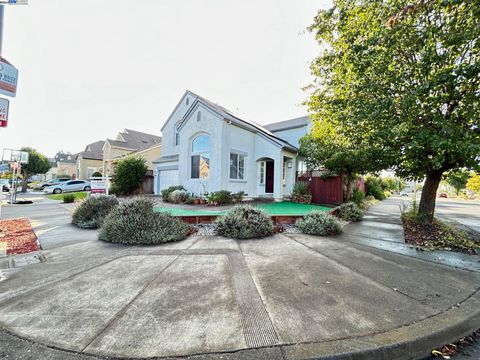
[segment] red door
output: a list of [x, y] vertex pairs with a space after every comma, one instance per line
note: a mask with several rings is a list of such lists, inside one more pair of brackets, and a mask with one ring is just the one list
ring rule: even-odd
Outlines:
[[266, 163], [266, 171], [265, 192], [268, 193], [273, 193], [274, 191], [274, 163], [273, 161], [269, 161], [267, 162]]

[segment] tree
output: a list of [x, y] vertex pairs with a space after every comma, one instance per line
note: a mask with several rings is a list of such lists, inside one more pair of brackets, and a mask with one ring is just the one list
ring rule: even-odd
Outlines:
[[467, 189], [473, 191], [478, 194], [480, 194], [480, 174], [476, 173], [478, 174], [473, 174], [468, 180], [466, 185]]
[[419, 216], [426, 224], [433, 220], [436, 192], [443, 174], [449, 170], [478, 167], [480, 152], [480, 128], [478, 121], [480, 114], [480, 40], [480, 6], [474, 1], [436, 0], [418, 0], [407, 6], [403, 0], [372, 0], [360, 1], [334, 0], [334, 6], [328, 10], [320, 10], [311, 28], [322, 47], [321, 53], [310, 66], [315, 79], [309, 88], [311, 95], [307, 102], [316, 122], [330, 123], [338, 137], [347, 139], [353, 148], [374, 148], [379, 158], [372, 159], [386, 168], [392, 168], [402, 178], [419, 180], [425, 178], [419, 208]]
[[47, 172], [51, 167], [50, 163], [46, 156], [39, 153], [34, 149], [29, 147], [23, 147], [20, 151], [25, 151], [29, 153], [28, 164], [22, 164], [21, 168], [21, 172], [23, 179], [22, 188], [22, 192], [26, 192], [27, 188], [27, 182], [30, 177], [39, 174], [43, 174]]
[[115, 174], [113, 182], [113, 193], [126, 194], [126, 195], [136, 193], [143, 182], [146, 173], [148, 169], [146, 161], [143, 157], [136, 155], [130, 155], [118, 161], [115, 167]]
[[456, 170], [450, 171], [444, 174], [444, 178], [447, 183], [455, 189], [457, 197], [459, 194], [460, 190], [464, 189], [470, 176], [470, 172], [466, 170], [462, 169], [460, 169]]

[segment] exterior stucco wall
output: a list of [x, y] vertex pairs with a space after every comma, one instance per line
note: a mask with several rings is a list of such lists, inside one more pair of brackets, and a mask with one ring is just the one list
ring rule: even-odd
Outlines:
[[77, 178], [82, 179], [89, 179], [89, 169], [91, 170], [90, 172], [92, 173], [97, 171], [103, 174], [103, 164], [102, 160], [89, 159], [85, 159], [81, 156], [79, 156], [78, 155], [76, 167], [77, 165]]
[[307, 134], [309, 131], [309, 126], [304, 126], [302, 127], [301, 127], [290, 129], [279, 131], [273, 132], [274, 135], [279, 137], [290, 143], [292, 145], [299, 147], [299, 142], [300, 138]]
[[77, 172], [76, 163], [71, 163], [57, 162], [57, 177], [64, 175], [71, 176], [76, 176]]

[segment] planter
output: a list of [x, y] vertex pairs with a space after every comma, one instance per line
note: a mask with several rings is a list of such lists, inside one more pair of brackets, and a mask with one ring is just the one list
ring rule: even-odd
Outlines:
[[196, 205], [199, 205], [200, 203], [200, 199], [198, 198], [194, 198], [193, 202], [195, 206]]
[[205, 205], [207, 203], [206, 199], [199, 199], [199, 204], [201, 205]]

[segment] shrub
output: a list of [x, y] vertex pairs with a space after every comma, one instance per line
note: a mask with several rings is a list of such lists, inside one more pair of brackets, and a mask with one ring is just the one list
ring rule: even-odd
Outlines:
[[75, 210], [72, 216], [72, 223], [82, 228], [97, 228], [101, 226], [105, 218], [112, 210], [112, 209], [118, 205], [118, 200], [115, 196], [112, 195], [108, 196], [91, 197], [83, 201]]
[[94, 172], [91, 176], [92, 177], [102, 177], [102, 174], [99, 172], [98, 171]]
[[243, 201], [243, 197], [245, 196], [245, 192], [243, 191], [239, 191], [241, 192], [234, 193], [231, 195], [234, 202], [239, 203]]
[[274, 233], [274, 224], [268, 215], [260, 209], [247, 205], [237, 205], [229, 211], [223, 216], [216, 219], [217, 233], [226, 237], [242, 239], [263, 237], [271, 235]]
[[130, 199], [123, 202], [115, 208], [110, 213], [105, 219], [99, 234], [99, 239], [108, 242], [134, 245], [139, 244], [157, 244], [182, 240], [188, 235], [189, 227], [186, 223], [166, 213], [158, 213], [153, 211], [154, 202], [150, 199], [138, 197]]
[[179, 185], [175, 186], [171, 186], [161, 191], [161, 194], [163, 201], [168, 202], [171, 193], [176, 190], [186, 190], [183, 186]]
[[175, 203], [177, 204], [186, 202], [188, 200], [189, 196], [188, 192], [184, 190], [175, 190], [171, 192], [169, 196], [169, 202]]
[[366, 195], [371, 195], [375, 197], [376, 199], [380, 200], [384, 200], [385, 198], [382, 187], [382, 182], [380, 178], [371, 176], [366, 178], [365, 184], [366, 188]]
[[310, 203], [312, 198], [308, 182], [301, 182], [301, 181], [294, 184], [291, 197], [292, 201], [302, 203]]
[[148, 169], [146, 161], [143, 157], [136, 155], [130, 155], [119, 160], [115, 167], [115, 176], [113, 182], [113, 189], [115, 193], [128, 195], [137, 192], [142, 184], [146, 173]]
[[325, 235], [332, 235], [340, 233], [342, 230], [341, 225], [338, 219], [334, 216], [324, 212], [319, 211], [315, 211], [306, 215], [302, 218], [297, 220], [295, 225], [304, 233], [307, 234], [324, 236]]
[[355, 203], [356, 205], [361, 206], [365, 201], [365, 196], [364, 192], [357, 189], [355, 190], [354, 190], [351, 197], [351, 201]]
[[356, 222], [361, 220], [363, 216], [363, 212], [356, 204], [352, 202], [348, 202], [343, 204], [339, 207], [338, 216], [342, 219], [346, 221], [352, 221]]
[[383, 193], [385, 198], [391, 197], [392, 196], [391, 192], [387, 191], [384, 191]]
[[209, 204], [216, 205], [228, 204], [232, 203], [233, 199], [231, 192], [226, 190], [221, 190], [219, 191], [213, 192], [208, 195], [207, 199]]
[[63, 197], [63, 202], [66, 203], [73, 203], [75, 200], [75, 195], [73, 194], [64, 194]]

